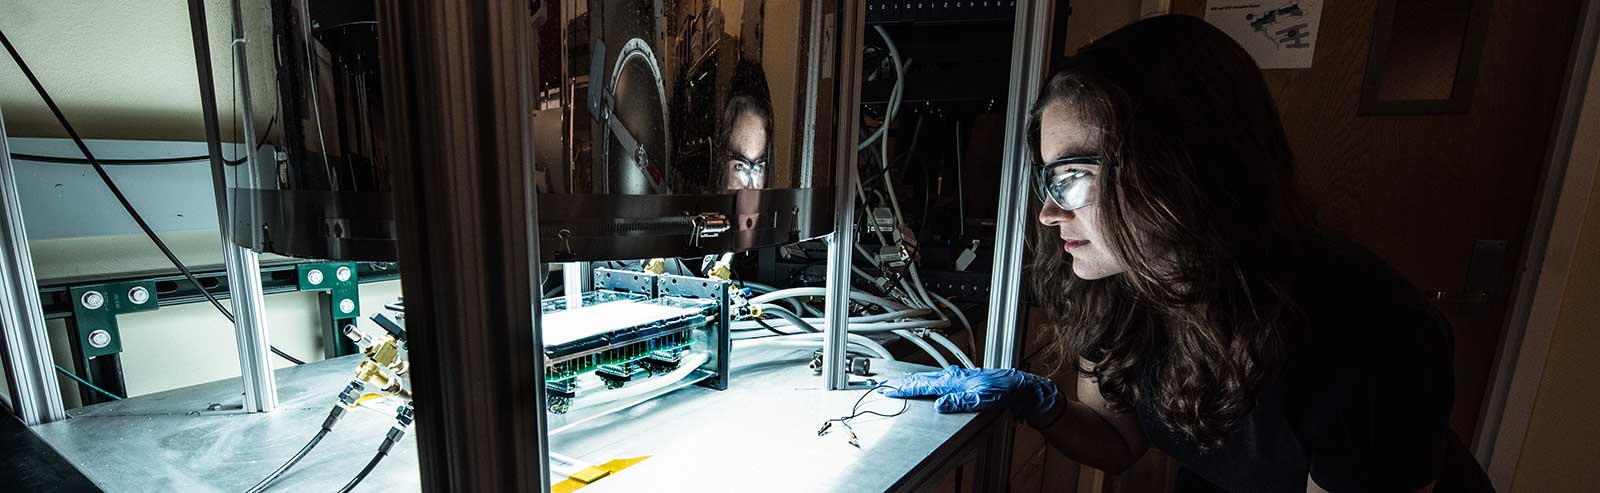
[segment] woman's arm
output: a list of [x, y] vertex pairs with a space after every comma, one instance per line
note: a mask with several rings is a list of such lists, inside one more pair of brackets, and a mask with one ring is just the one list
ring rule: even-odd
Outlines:
[[1078, 377], [1076, 382], [1078, 401], [1059, 399], [1055, 408], [1029, 418], [1026, 422], [1040, 431], [1048, 443], [1074, 461], [1117, 474], [1130, 467], [1142, 457], [1148, 446], [1134, 415], [1111, 412], [1096, 382], [1090, 378]]

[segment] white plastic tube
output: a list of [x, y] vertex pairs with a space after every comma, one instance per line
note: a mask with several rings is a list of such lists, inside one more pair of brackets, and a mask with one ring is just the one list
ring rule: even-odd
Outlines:
[[937, 350], [922, 339], [909, 331], [903, 330], [895, 330], [893, 333], [917, 346], [925, 352], [942, 368], [950, 366], [948, 360], [941, 355]]
[[[907, 309], [878, 314], [857, 316], [849, 317], [849, 322], [853, 324], [891, 321], [906, 318], [914, 318], [925, 317], [932, 314], [932, 310], [926, 309]], [[819, 317], [806, 317], [802, 319], [811, 324], [823, 323], [823, 319]], [[764, 311], [772, 308], [785, 309], [782, 307], [777, 307], [773, 305], [765, 304], [759, 305]], [[753, 324], [753, 322], [746, 322]]]
[[[804, 287], [802, 288], [789, 288], [758, 296], [749, 300], [753, 303], [770, 303], [776, 300], [804, 296], [826, 296], [826, 289], [819, 287]], [[862, 292], [852, 290], [850, 296], [852, 300], [874, 304], [890, 310], [905, 310], [911, 308], [903, 304], [877, 296]]]
[[[814, 347], [821, 348], [822, 333], [802, 333], [792, 335], [774, 336], [751, 339], [736, 339], [735, 342], [739, 342], [743, 345], [749, 344], [758, 345], [764, 341], [801, 341], [809, 343], [806, 347]], [[880, 344], [864, 336], [855, 334], [849, 334], [848, 340], [850, 344], [862, 347], [877, 357], [891, 361], [895, 360], [891, 352]]]
[[[860, 324], [852, 323], [848, 332], [858, 334], [870, 334], [890, 332], [899, 330], [944, 328], [950, 326], [951, 322], [944, 320], [909, 320], [911, 321], [864, 323]], [[758, 324], [753, 326], [739, 325], [734, 326], [734, 331], [748, 332], [763, 328]], [[771, 327], [793, 327], [793, 324], [776, 323], [781, 321], [765, 322]], [[753, 322], [741, 322], [738, 324], [747, 323], [755, 323]]]
[[945, 348], [959, 360], [964, 367], [969, 368], [975, 368], [974, 362], [951, 341], [943, 335], [936, 332], [931, 332], [927, 335], [937, 343]]

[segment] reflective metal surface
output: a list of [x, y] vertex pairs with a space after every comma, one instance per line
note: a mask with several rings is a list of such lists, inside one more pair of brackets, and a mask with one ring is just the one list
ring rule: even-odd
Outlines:
[[[551, 451], [592, 464], [625, 457], [653, 456], [640, 464], [597, 482], [583, 491], [883, 491], [896, 487], [923, 464], [938, 464], [959, 437], [1000, 417], [996, 414], [937, 414], [929, 400], [912, 401], [904, 414], [893, 418], [862, 417], [852, 423], [862, 448], [851, 447], [842, 431], [819, 437], [815, 433], [823, 420], [847, 414], [860, 392], [832, 392], [804, 365], [813, 350], [736, 347], [732, 382], [725, 392], [691, 386], [551, 437]], [[70, 419], [36, 427], [34, 431], [105, 491], [243, 491], [284, 461], [313, 435], [360, 357], [350, 356], [277, 370], [283, 402], [276, 413], [241, 414], [237, 380], [228, 380], [76, 409]], [[332, 491], [350, 479], [372, 455], [392, 421], [391, 404], [381, 402], [351, 411], [310, 455], [272, 487], [272, 491]], [[356, 491], [419, 491], [414, 434], [408, 434]], [[872, 361], [873, 368], [885, 377], [929, 368], [905, 363]], [[861, 408], [890, 413], [900, 409], [900, 401], [871, 396]]]
[[[772, 2], [765, 0], [566, 0], [535, 2], [527, 24], [533, 36], [534, 130], [526, 138], [534, 146], [542, 233], [545, 261], [606, 260], [740, 251], [816, 237], [831, 231], [831, 201], [811, 199], [833, 193], [832, 139], [813, 138], [816, 131], [856, 124], [835, 119], [835, 54], [816, 40], [837, 34], [831, 22], [839, 3], [819, 0]], [[240, 112], [260, 130], [258, 144], [234, 145], [233, 197], [241, 213], [233, 223], [236, 243], [256, 250], [301, 257], [395, 261], [397, 235], [390, 177], [395, 142], [387, 142], [385, 128], [402, 124], [384, 104], [379, 68], [393, 64], [377, 54], [379, 25], [372, 1], [241, 0], [245, 39], [239, 62], [251, 89]], [[697, 216], [731, 218], [775, 213], [791, 216], [784, 225], [731, 222], [728, 235], [696, 228], [682, 219]], [[606, 219], [660, 223], [648, 241], [637, 241], [638, 232], [596, 236], [579, 231]], [[604, 211], [560, 205], [626, 202], [630, 216], [609, 216]], [[254, 139], [234, 129], [232, 143]]]
[[236, 22], [243, 34], [234, 60], [218, 60], [218, 70], [227, 70], [226, 61], [238, 69], [243, 83], [238, 111], [259, 133], [245, 133], [235, 123], [226, 138], [237, 144], [230, 153], [234, 199], [240, 212], [233, 222], [234, 242], [256, 250], [300, 257], [359, 260], [396, 260], [396, 238], [384, 133], [387, 123], [383, 109], [375, 2], [318, 0], [241, 0]]
[[[818, 85], [834, 85], [833, 70], [814, 70], [824, 55], [831, 63], [832, 55], [807, 48], [822, 34], [821, 23], [838, 8], [833, 2], [742, 0], [568, 0], [542, 3], [533, 24], [538, 34], [537, 56], [539, 100], [535, 121], [536, 168], [540, 177], [540, 236], [545, 261], [606, 260], [690, 255], [743, 250], [798, 241], [831, 232], [832, 166], [811, 166], [810, 131], [834, 126], [833, 91], [817, 91]], [[704, 227], [725, 222], [727, 231]], [[815, 153], [831, 161], [831, 153]]]

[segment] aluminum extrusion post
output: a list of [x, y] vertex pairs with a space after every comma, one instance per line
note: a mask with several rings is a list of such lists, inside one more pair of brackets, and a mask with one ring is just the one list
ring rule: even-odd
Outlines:
[[828, 390], [849, 390], [846, 360], [853, 250], [856, 241], [854, 189], [859, 178], [857, 172], [857, 145], [859, 141], [856, 120], [859, 116], [859, 88], [857, 84], [861, 72], [859, 48], [864, 30], [865, 2], [844, 2], [841, 12], [839, 51], [839, 104], [840, 108], [834, 178], [834, 231], [828, 240], [823, 357], [823, 370]]
[[1047, 48], [1050, 37], [1053, 1], [1021, 0], [1017, 2], [1014, 35], [1012, 42], [1011, 72], [1007, 98], [1007, 108], [996, 238], [984, 359], [983, 366], [989, 368], [1015, 368], [1020, 362], [1017, 347], [1021, 301], [1021, 282], [1024, 246], [1026, 238], [1029, 202], [1027, 190], [1031, 176], [1022, 169], [1028, 161], [1025, 128], [1026, 118], [1043, 80]]
[[66, 419], [49, 343], [49, 334], [44, 318], [12, 162], [6, 140], [3, 117], [0, 117], [0, 341], [9, 392], [7, 405], [28, 426]]
[[[264, 316], [265, 312], [258, 255], [253, 251], [236, 245], [233, 240], [231, 215], [227, 190], [226, 168], [223, 162], [220, 131], [204, 0], [190, 0], [188, 4], [207, 142], [225, 266], [227, 272], [238, 356], [244, 390], [244, 411], [249, 412], [271, 412], [277, 405], [277, 390], [270, 360], [270, 344]], [[234, 37], [239, 36], [238, 13], [234, 11]], [[235, 42], [235, 56], [242, 56], [242, 44]], [[248, 113], [245, 117], [248, 126], [251, 117]], [[254, 134], [247, 125], [247, 134]]]

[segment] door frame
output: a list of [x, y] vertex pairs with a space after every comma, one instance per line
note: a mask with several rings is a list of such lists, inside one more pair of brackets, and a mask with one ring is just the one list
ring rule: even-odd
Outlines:
[[1522, 448], [1568, 279], [1567, 269], [1574, 255], [1585, 208], [1590, 198], [1594, 174], [1600, 170], [1600, 139], [1584, 139], [1579, 136], [1600, 135], [1600, 65], [1594, 64], [1600, 44], [1600, 4], [1584, 2], [1579, 29], [1574, 39], [1557, 120], [1546, 155], [1546, 169], [1537, 193], [1537, 207], [1531, 214], [1525, 252], [1520, 262], [1510, 313], [1507, 319], [1472, 450], [1477, 460], [1484, 465], [1497, 490], [1508, 491]]

